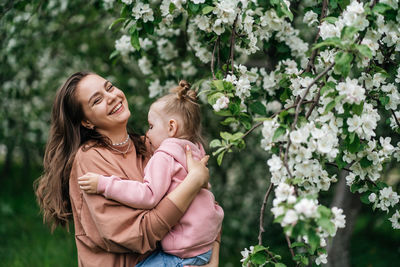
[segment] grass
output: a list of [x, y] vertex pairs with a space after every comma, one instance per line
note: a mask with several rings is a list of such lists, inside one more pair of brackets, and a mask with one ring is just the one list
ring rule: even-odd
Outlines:
[[49, 266], [77, 266], [76, 248], [74, 239], [73, 230], [69, 233], [63, 229], [58, 229], [52, 234], [47, 226], [43, 224], [39, 209], [36, 203], [32, 187], [33, 180], [40, 175], [40, 169], [33, 170], [30, 175], [27, 175], [22, 168], [14, 167], [8, 177], [3, 177], [0, 186], [0, 215], [1, 219], [0, 230], [0, 257], [2, 266], [18, 267], [21, 266], [44, 267]]

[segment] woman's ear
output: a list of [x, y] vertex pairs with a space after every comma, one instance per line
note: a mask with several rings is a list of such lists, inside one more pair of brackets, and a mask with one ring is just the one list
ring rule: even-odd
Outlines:
[[168, 122], [168, 136], [171, 137], [176, 137], [176, 136], [178, 132], [178, 122], [174, 119], [170, 119]]
[[88, 120], [82, 120], [81, 123], [82, 126], [88, 129], [92, 130], [96, 127]]

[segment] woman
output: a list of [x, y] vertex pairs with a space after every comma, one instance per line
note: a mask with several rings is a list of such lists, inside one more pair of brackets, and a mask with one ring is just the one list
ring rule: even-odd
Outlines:
[[[79, 266], [133, 266], [149, 255], [156, 245], [179, 220], [201, 188], [208, 183], [208, 169], [204, 166], [209, 158], [204, 158], [199, 162], [193, 161], [189, 150], [187, 154], [189, 171], [186, 178], [175, 190], [170, 193], [152, 210], [132, 209], [98, 195], [88, 195], [79, 188], [77, 178], [90, 171], [106, 175], [113, 174], [126, 179], [142, 180], [144, 166], [147, 161], [146, 146], [141, 137], [127, 132], [126, 128], [130, 113], [125, 95], [108, 81], [96, 74], [79, 72], [72, 75], [58, 91], [53, 107], [50, 133], [44, 160], [44, 173], [35, 183], [37, 198], [44, 216], [44, 220], [52, 225], [52, 229], [59, 225], [67, 226], [72, 214], [74, 222]], [[219, 241], [214, 242], [213, 256], [209, 266], [218, 266]]]

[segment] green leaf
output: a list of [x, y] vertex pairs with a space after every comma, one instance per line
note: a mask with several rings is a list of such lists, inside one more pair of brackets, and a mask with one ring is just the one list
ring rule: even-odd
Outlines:
[[372, 11], [375, 13], [383, 14], [388, 10], [392, 9], [392, 7], [386, 4], [382, 3], [378, 3], [373, 7]]
[[225, 110], [221, 110], [217, 112], [214, 111], [215, 114], [221, 116], [226, 116], [224, 117], [228, 116], [232, 116], [232, 112], [231, 114], [230, 110], [226, 109]]
[[330, 16], [326, 17], [322, 20], [325, 21], [326, 21], [331, 24], [335, 24], [338, 19], [337, 17], [333, 17]]
[[360, 147], [360, 140], [358, 136], [359, 135], [355, 135], [354, 137], [354, 141], [352, 143], [348, 144], [347, 148], [349, 152], [354, 153], [358, 152]]
[[261, 115], [265, 115], [263, 116], [267, 115], [266, 108], [261, 102], [257, 101], [258, 102], [251, 103], [249, 106], [250, 110], [255, 113]]
[[195, 4], [191, 2], [189, 2], [188, 5], [190, 10], [194, 13], [195, 13], [200, 9], [200, 5], [199, 4]]
[[349, 135], [349, 140], [350, 142], [348, 143], [352, 144], [354, 141], [356, 133], [355, 132], [351, 132]]
[[228, 140], [227, 141], [232, 139], [232, 134], [227, 132], [220, 132], [220, 134], [221, 138], [226, 139], [224, 140]]
[[327, 104], [329, 105], [327, 105], [325, 110], [323, 114], [324, 115], [330, 112], [336, 105], [336, 104], [335, 100], [332, 100], [332, 101]]
[[116, 25], [120, 23], [121, 23], [127, 19], [125, 18], [119, 18], [117, 19], [110, 25], [108, 29], [110, 30]]
[[224, 89], [223, 80], [215, 80], [214, 79], [213, 84], [217, 89], [218, 90], [223, 91]]
[[361, 162], [359, 162], [362, 168], [366, 168], [371, 166], [371, 165], [374, 163], [367, 158], [368, 157], [364, 157], [359, 161]]
[[317, 45], [314, 45], [312, 49], [316, 49], [327, 46], [339, 47], [339, 48], [343, 47], [342, 40], [340, 38], [336, 37], [331, 37], [333, 38], [328, 38], [324, 41], [316, 44]]
[[382, 96], [380, 97], [379, 98], [379, 99], [381, 103], [381, 104], [385, 106], [389, 103], [390, 99], [388, 96]]
[[299, 247], [303, 247], [306, 246], [304, 243], [300, 242], [294, 242], [291, 244], [291, 248]]
[[236, 118], [232, 117], [229, 117], [227, 118], [223, 121], [220, 123], [223, 125], [229, 125], [229, 124], [238, 122]]
[[359, 189], [363, 187], [363, 185], [358, 183], [353, 183], [350, 188], [350, 191], [353, 193], [357, 192]]
[[224, 151], [218, 155], [217, 160], [217, 164], [220, 166], [222, 163], [223, 158], [225, 153], [225, 151]]
[[172, 14], [176, 8], [175, 4], [174, 3], [170, 3], [169, 8], [169, 13]]
[[274, 142], [277, 138], [286, 133], [286, 128], [285, 128], [281, 126], [279, 128], [278, 127], [274, 133], [272, 140]]
[[334, 70], [336, 74], [341, 74], [345, 77], [343, 78], [347, 77], [350, 71], [351, 67], [351, 63], [354, 57], [353, 55], [347, 52], [339, 52], [335, 57], [335, 65]]
[[346, 26], [342, 29], [341, 36], [342, 41], [344, 39], [353, 39], [356, 33], [359, 31], [358, 28]]
[[214, 92], [212, 93], [207, 96], [207, 100], [210, 105], [214, 105], [219, 98], [225, 96], [223, 93], [219, 92]]
[[367, 192], [364, 192], [366, 193], [363, 193], [360, 197], [361, 202], [365, 204], [370, 204], [371, 202], [369, 200], [369, 194], [371, 193]]
[[109, 58], [110, 60], [114, 58], [119, 55], [119, 51], [115, 50], [110, 54]]
[[245, 133], [240, 132], [236, 132], [238, 133], [233, 134], [231, 140], [234, 141], [241, 139], [244, 134]]
[[218, 147], [222, 146], [222, 144], [220, 140], [219, 139], [215, 139], [211, 141], [209, 145], [211, 149], [212, 148]]
[[335, 84], [332, 82], [328, 82], [321, 88], [320, 95], [324, 95], [326, 92], [330, 91], [335, 88]]
[[361, 102], [359, 105], [355, 104], [352, 105], [352, 109], [353, 113], [359, 116], [361, 116], [361, 115], [363, 111], [364, 102]]
[[138, 51], [140, 50], [139, 34], [135, 25], [131, 27], [129, 31], [131, 36], [131, 43], [134, 48]]
[[275, 263], [275, 267], [286, 267], [286, 265], [282, 263]]
[[307, 234], [308, 239], [310, 247], [311, 253], [312, 254], [314, 254], [315, 250], [320, 246], [320, 240], [319, 236], [315, 233], [314, 229], [310, 229]]
[[330, 217], [332, 212], [331, 211], [330, 209], [325, 206], [321, 205], [317, 208], [319, 215], [320, 213], [321, 217]]
[[331, 222], [329, 218], [325, 217], [320, 217], [317, 222], [319, 226], [320, 226], [331, 235], [333, 235], [335, 232], [335, 225]]
[[360, 45], [357, 45], [356, 47], [358, 51], [363, 57], [366, 57], [370, 59], [374, 56], [373, 55], [371, 49], [366, 45], [362, 45], [364, 44]]
[[256, 253], [251, 255], [251, 262], [255, 264], [260, 265], [266, 262], [267, 258], [268, 257], [264, 254], [266, 253]]
[[228, 107], [230, 111], [233, 115], [238, 115], [240, 112], [240, 103], [236, 103], [232, 101], [231, 101], [228, 106]]
[[209, 5], [205, 6], [202, 10], [203, 15], [205, 15], [213, 11], [214, 9], [214, 7], [212, 6], [207, 6]]

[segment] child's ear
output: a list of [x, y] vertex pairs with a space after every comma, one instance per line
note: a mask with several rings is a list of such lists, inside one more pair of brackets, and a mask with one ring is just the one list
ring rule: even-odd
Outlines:
[[178, 122], [174, 119], [170, 119], [168, 123], [168, 136], [171, 137], [175, 137], [177, 135], [178, 131]]

